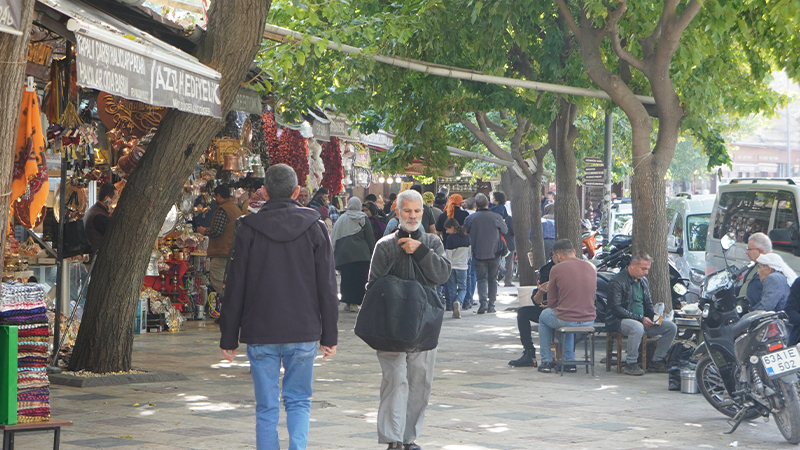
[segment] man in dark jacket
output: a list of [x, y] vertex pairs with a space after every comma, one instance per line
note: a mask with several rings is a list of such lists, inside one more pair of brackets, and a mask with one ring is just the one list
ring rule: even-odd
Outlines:
[[[277, 163], [266, 172], [264, 195], [268, 200], [258, 213], [243, 217], [237, 230], [227, 280], [225, 301], [220, 320], [222, 355], [233, 362], [239, 342], [246, 343], [256, 395], [256, 426], [257, 448], [279, 449], [278, 424], [280, 399], [282, 393], [290, 438], [290, 448], [307, 448], [313, 375], [312, 370], [318, 342], [326, 360], [336, 353], [337, 337], [338, 303], [333, 251], [326, 225], [320, 221], [318, 212], [301, 206], [296, 200], [299, 190], [295, 171], [287, 165]], [[278, 387], [281, 363], [285, 372], [280, 393]]]
[[508, 249], [508, 253], [505, 258], [504, 269], [501, 274], [504, 281], [504, 287], [514, 287], [513, 280], [513, 271], [516, 249], [514, 238], [514, 232], [512, 216], [508, 214], [506, 206], [506, 197], [504, 193], [495, 191], [491, 194], [493, 198], [491, 210], [501, 215], [506, 223], [508, 230], [503, 236], [505, 242]]
[[608, 310], [606, 320], [606, 328], [609, 332], [620, 331], [627, 337], [626, 366], [624, 373], [628, 375], [640, 376], [645, 373], [638, 364], [639, 349], [645, 331], [648, 337], [660, 336], [652, 361], [648, 366], [648, 372], [666, 372], [668, 368], [664, 358], [677, 333], [677, 327], [674, 323], [655, 316], [646, 276], [652, 264], [652, 257], [641, 251], [634, 254], [628, 267], [615, 276], [608, 285]]
[[98, 195], [98, 201], [88, 210], [83, 219], [87, 237], [92, 247], [92, 254], [96, 253], [99, 249], [102, 243], [104, 234], [110, 222], [110, 207], [116, 195], [116, 189], [114, 185], [110, 183], [105, 183], [100, 187]]
[[[388, 449], [421, 450], [414, 441], [422, 430], [425, 410], [431, 393], [436, 354], [434, 350], [408, 353], [377, 351], [383, 375], [380, 391], [380, 402], [377, 421], [379, 442], [389, 444]], [[375, 246], [370, 268], [369, 288], [381, 277], [392, 275], [402, 279], [414, 279], [427, 288], [433, 288], [447, 281], [451, 272], [450, 262], [445, 258], [442, 242], [436, 235], [423, 232], [421, 225], [424, 210], [422, 196], [414, 190], [406, 190], [397, 196], [399, 227], [396, 232], [383, 237]]]
[[477, 287], [480, 305], [477, 314], [491, 313], [495, 312], [495, 305], [497, 290], [497, 276], [503, 247], [500, 235], [507, 233], [508, 229], [504, 220], [500, 215], [489, 210], [489, 202], [487, 197], [481, 193], [475, 196], [477, 211], [465, 219], [464, 227], [470, 235], [472, 243], [472, 251], [477, 280]]

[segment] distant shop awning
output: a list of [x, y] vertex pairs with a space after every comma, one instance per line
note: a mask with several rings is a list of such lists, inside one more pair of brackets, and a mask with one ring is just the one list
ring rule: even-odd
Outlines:
[[242, 86], [238, 91], [231, 109], [235, 111], [240, 111], [252, 114], [261, 115], [262, 111], [261, 99], [256, 90], [249, 86]]
[[0, 32], [21, 36], [21, 0], [0, 0]]
[[81, 86], [95, 89], [152, 105], [172, 108], [191, 113], [218, 118], [222, 117], [219, 83], [221, 76], [218, 72], [202, 64], [194, 57], [136, 28], [107, 15], [89, 5], [73, 0], [38, 0], [42, 3], [71, 18], [67, 23], [68, 30], [73, 32], [76, 39], [77, 83]]

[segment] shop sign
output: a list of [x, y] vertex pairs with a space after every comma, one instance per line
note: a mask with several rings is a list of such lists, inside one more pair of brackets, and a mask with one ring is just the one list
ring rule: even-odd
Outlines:
[[238, 91], [231, 109], [235, 111], [240, 111], [252, 114], [261, 115], [262, 111], [261, 100], [256, 90], [248, 86], [242, 86]]
[[355, 167], [360, 167], [369, 169], [371, 166], [370, 161], [370, 157], [368, 148], [360, 145], [356, 145], [356, 158], [354, 164]]
[[108, 129], [116, 128], [128, 133], [132, 136], [138, 138], [147, 134], [151, 128], [157, 128], [168, 110], [167, 108], [154, 106], [102, 92], [97, 96], [97, 110], [99, 118]]
[[360, 141], [361, 137], [361, 133], [357, 129], [354, 129], [348, 133], [351, 123], [343, 116], [333, 116], [330, 121], [329, 132], [330, 136], [334, 136], [342, 138]]
[[200, 115], [221, 118], [221, 108], [219, 80], [184, 69], [164, 62], [76, 32], [77, 46], [77, 84], [83, 86], [156, 106], [160, 106]]
[[10, 34], [18, 36], [22, 36], [21, 27], [21, 0], [0, 0], [0, 32], [4, 32]]
[[321, 122], [318, 120], [314, 120], [312, 123], [312, 131], [314, 136], [317, 140], [321, 142], [325, 142], [329, 141], [331, 136], [330, 129], [330, 124]]
[[385, 149], [390, 149], [393, 144], [393, 137], [382, 131], [377, 133], [372, 133], [368, 135], [362, 135], [361, 142], [368, 145]]

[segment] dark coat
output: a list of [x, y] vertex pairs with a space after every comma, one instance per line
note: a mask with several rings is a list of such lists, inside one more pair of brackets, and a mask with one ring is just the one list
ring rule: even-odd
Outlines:
[[476, 260], [490, 260], [499, 257], [498, 253], [501, 248], [501, 235], [508, 232], [507, 226], [503, 218], [498, 214], [486, 209], [482, 209], [466, 218], [463, 227], [467, 230], [471, 237], [473, 248], [473, 258]]
[[[464, 222], [469, 215], [469, 212], [465, 211], [458, 207], [454, 208], [454, 217], [458, 222], [459, 224], [463, 226]], [[444, 233], [445, 231], [444, 224], [448, 218], [446, 213], [444, 213], [439, 216], [435, 225], [436, 231]]]
[[[365, 223], [360, 232], [353, 235], [343, 237], [334, 243], [334, 258], [337, 269], [346, 264], [354, 262], [370, 262], [376, 241], [371, 224], [369, 220], [365, 220]], [[349, 220], [343, 218], [340, 220]]]
[[800, 340], [800, 276], [792, 284], [786, 306], [784, 310], [788, 316], [789, 322], [792, 327], [791, 333], [789, 339], [789, 345], [796, 345]]
[[645, 316], [651, 319], [655, 316], [649, 289], [649, 284], [646, 278], [641, 278], [641, 283], [643, 294], [643, 298], [644, 316], [632, 313], [630, 310], [633, 299], [632, 288], [633, 279], [629, 274], [626, 268], [614, 277], [608, 285], [608, 310], [606, 320], [606, 329], [609, 331], [619, 331], [621, 320], [626, 318], [642, 322]]
[[319, 213], [287, 198], [268, 200], [258, 213], [241, 218], [235, 237], [232, 260], [230, 261], [220, 322], [221, 335], [220, 348], [229, 350], [237, 348], [240, 342], [250, 344], [279, 344], [318, 341], [325, 346], [337, 345], [338, 295], [332, 247], [326, 225], [319, 220]]

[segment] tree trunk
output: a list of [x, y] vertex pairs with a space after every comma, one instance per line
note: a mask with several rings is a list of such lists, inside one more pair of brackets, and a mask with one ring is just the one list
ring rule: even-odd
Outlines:
[[[16, 152], [15, 147], [19, 121], [29, 39], [31, 31], [35, 0], [21, 0], [21, 25], [22, 36], [16, 36], [11, 34], [0, 32], [0, 92], [4, 92], [0, 99], [0, 223], [5, 227], [9, 220], [10, 194], [13, 175], [13, 164]], [[0, 236], [0, 248], [5, 248], [6, 234], [4, 229]]]
[[[654, 260], [648, 277], [653, 304], [663, 302], [668, 313], [671, 309], [671, 295], [669, 281], [669, 268], [668, 263], [669, 257], [666, 246], [667, 234], [666, 220], [665, 185], [664, 175], [659, 174], [656, 165], [646, 161], [634, 170], [631, 189], [633, 213], [633, 251], [646, 251]], [[654, 162], [655, 158], [649, 160]]]
[[[183, 184], [205, 151], [210, 141], [223, 124], [222, 120], [170, 110], [161, 123], [158, 131], [124, 190], [104, 238], [88, 292], [83, 318], [69, 370], [87, 370], [98, 373], [130, 370], [135, 312], [148, 260], [164, 218], [177, 197]], [[223, 116], [229, 109], [259, 47], [271, 2], [256, 0], [217, 0], [210, 6], [208, 30], [195, 55], [202, 62], [222, 73], [220, 85]]]
[[[508, 175], [511, 180], [512, 188], [511, 192], [513, 213], [512, 217], [515, 235], [514, 239], [518, 258], [518, 269], [520, 286], [528, 286], [535, 285], [537, 280], [534, 272], [539, 266], [531, 267], [527, 255], [530, 244], [528, 240], [528, 230], [533, 228], [534, 238], [534, 243], [536, 240], [536, 227], [532, 220], [533, 215], [531, 197], [531, 182], [525, 180], [509, 170]], [[539, 221], [538, 228], [539, 241], [541, 244], [541, 225]]]
[[553, 149], [556, 162], [556, 180], [557, 192], [555, 204], [555, 219], [557, 239], [569, 239], [575, 248], [577, 256], [581, 254], [581, 232], [580, 223], [582, 215], [576, 193], [577, 165], [574, 150], [574, 143], [577, 136], [577, 128], [573, 125], [577, 114], [577, 106], [564, 99], [559, 99], [559, 111], [549, 130], [549, 140]]

